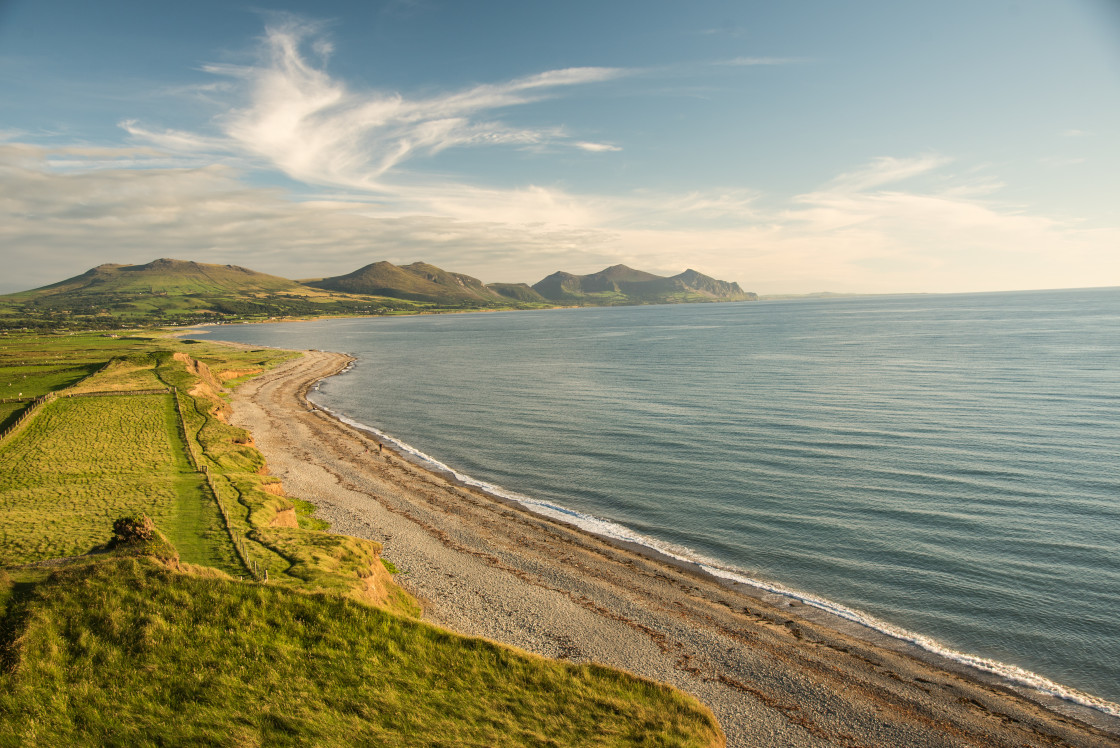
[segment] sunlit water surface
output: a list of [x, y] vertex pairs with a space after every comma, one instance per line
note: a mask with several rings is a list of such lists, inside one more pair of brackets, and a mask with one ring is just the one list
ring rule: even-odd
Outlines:
[[1120, 696], [1120, 289], [812, 300], [384, 318], [216, 328], [211, 337], [265, 345], [346, 351], [359, 359], [351, 372], [323, 382], [316, 401], [358, 422], [376, 428], [462, 474], [610, 535], [629, 535], [736, 575], [787, 586], [880, 628], [898, 627], [933, 639], [925, 645], [995, 660], [1115, 702]]

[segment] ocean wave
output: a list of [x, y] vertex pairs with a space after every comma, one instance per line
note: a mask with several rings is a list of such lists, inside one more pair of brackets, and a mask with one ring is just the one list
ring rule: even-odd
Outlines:
[[[740, 569], [727, 566], [684, 547], [664, 542], [637, 532], [623, 525], [559, 505], [524, 495], [462, 473], [418, 449], [376, 428], [353, 419], [315, 402], [317, 407], [351, 427], [371, 434], [422, 466], [450, 476], [461, 484], [474, 487], [494, 496], [518, 503], [534, 513], [562, 522], [607, 539], [638, 545], [680, 562], [696, 566], [712, 576], [791, 599], [898, 640], [909, 643], [940, 657], [1000, 677], [1012, 684], [1096, 710], [1120, 718], [1120, 704], [1112, 702], [1055, 682], [1030, 670], [996, 660], [955, 650], [930, 637], [908, 630], [847, 606], [773, 582], [757, 579]], [[311, 390], [319, 391], [317, 383]]]

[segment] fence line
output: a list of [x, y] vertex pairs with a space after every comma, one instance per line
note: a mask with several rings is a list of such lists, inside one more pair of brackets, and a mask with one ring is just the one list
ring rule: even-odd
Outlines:
[[[267, 581], [267, 571], [254, 561], [249, 553], [243, 536], [235, 530], [231, 522], [220, 493], [206, 465], [202, 463], [195, 451], [194, 444], [188, 433], [180, 395], [176, 386], [157, 389], [76, 393], [65, 392], [61, 396], [52, 391], [34, 399], [31, 404], [12, 425], [0, 433], [0, 443], [17, 433], [42, 406], [60, 397], [95, 397], [158, 394], [172, 394], [175, 402], [178, 426], [186, 448], [188, 459], [194, 470], [202, 474], [205, 482], [219, 509], [223, 522], [239, 558], [243, 565], [253, 578], [259, 581]], [[111, 361], [101, 371], [109, 367]]]
[[34, 399], [31, 404], [19, 417], [15, 422], [0, 434], [0, 443], [17, 433], [22, 427], [43, 405], [52, 401], [57, 397], [52, 391]]
[[20, 427], [45, 404], [59, 398], [127, 396], [161, 394], [168, 394], [172, 392], [172, 387], [153, 389], [117, 391], [107, 391], [76, 393], [64, 391], [60, 393], [52, 391], [36, 398], [28, 398], [6, 399], [0, 401], [4, 403], [15, 402], [31, 402], [30, 406], [21, 414], [17, 420], [0, 434], [0, 442], [15, 434]]
[[[69, 389], [77, 386], [93, 377], [107, 370], [117, 358], [113, 358], [108, 361], [98, 370], [87, 375], [66, 388]], [[14, 398], [6, 398], [0, 399], [0, 403], [7, 403], [32, 401], [38, 398], [29, 397], [27, 398], [20, 397]], [[41, 372], [36, 372], [37, 375], [42, 375], [55, 373], [72, 369], [73, 367], [65, 367]]]
[[74, 392], [63, 391], [58, 397], [76, 398], [81, 397], [97, 397], [130, 396], [162, 394], [171, 394], [174, 388], [168, 387], [160, 388], [129, 390], [121, 390], [117, 391], [111, 390], [106, 391]]
[[248, 572], [258, 581], [267, 581], [267, 570], [263, 570], [252, 558], [248, 552], [244, 539], [233, 527], [219, 491], [206, 465], [202, 463], [195, 451], [193, 441], [190, 437], [187, 428], [181, 400], [176, 387], [169, 388], [174, 397], [180, 430], [187, 449], [188, 458], [195, 470], [203, 475], [206, 484], [218, 507], [226, 529], [241, 561]]

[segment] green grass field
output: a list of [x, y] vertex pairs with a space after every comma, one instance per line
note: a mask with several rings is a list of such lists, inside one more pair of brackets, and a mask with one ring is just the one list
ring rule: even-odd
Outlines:
[[0, 564], [11, 565], [85, 553], [110, 539], [112, 520], [127, 514], [147, 513], [177, 547], [185, 561], [236, 570], [236, 561], [229, 543], [212, 500], [204, 493], [201, 476], [188, 464], [178, 429], [171, 395], [146, 396], [61, 398], [44, 406], [23, 431], [0, 445]]
[[711, 714], [694, 700], [668, 687], [603, 667], [550, 661], [483, 640], [467, 638], [340, 597], [302, 594], [277, 587], [179, 574], [140, 558], [90, 563], [60, 572], [29, 590], [18, 590], [8, 602], [12, 668], [0, 673], [0, 745], [48, 745], [487, 746], [718, 746], [723, 740]]
[[0, 399], [15, 398], [34, 398], [72, 385], [96, 371], [96, 365], [86, 365], [60, 368], [48, 365], [49, 366], [19, 366], [0, 369]]
[[73, 393], [92, 392], [142, 390], [162, 388], [166, 386], [155, 371], [156, 361], [152, 354], [136, 354], [112, 360], [104, 367], [68, 389]]
[[[172, 396], [126, 395], [62, 398], [44, 406], [17, 434], [0, 442], [0, 565], [20, 564], [86, 553], [108, 540], [113, 519], [126, 514], [146, 513], [175, 546], [183, 563], [211, 566], [235, 575], [245, 574], [213, 497], [189, 461]], [[300, 528], [271, 527], [279, 511], [297, 506], [276, 490], [275, 480], [261, 474], [266, 464], [245, 431], [223, 422], [226, 405], [221, 380], [238, 381], [298, 354], [268, 349], [235, 349], [214, 344], [162, 339], [70, 335], [44, 338], [0, 336], [0, 364], [16, 359], [23, 367], [30, 361], [75, 357], [92, 373], [73, 387], [50, 390], [64, 394], [178, 387], [188, 439], [200, 463], [208, 468], [235, 534], [244, 540], [247, 557], [268, 573], [271, 583], [313, 591], [329, 591], [388, 606], [404, 614], [419, 615], [418, 605], [395, 585], [378, 561], [379, 546], [369, 541], [317, 532], [325, 527], [304, 509]]]

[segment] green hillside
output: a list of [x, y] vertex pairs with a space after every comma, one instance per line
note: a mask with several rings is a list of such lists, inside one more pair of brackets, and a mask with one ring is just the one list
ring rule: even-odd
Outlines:
[[737, 283], [718, 280], [690, 269], [676, 276], [664, 277], [619, 264], [595, 273], [581, 276], [559, 270], [531, 287], [545, 299], [555, 302], [586, 305], [659, 304], [668, 303], [757, 300], [756, 294], [743, 292]]
[[7, 596], [7, 667], [0, 671], [0, 745], [528, 746], [722, 746], [724, 741], [712, 714], [692, 698], [666, 686], [596, 665], [576, 665], [548, 660], [483, 640], [468, 638], [344, 598], [314, 595], [210, 575], [177, 573], [154, 558], [111, 558], [66, 567], [40, 582], [11, 589], [0, 577], [0, 616]]
[[437, 304], [443, 306], [508, 306], [510, 299], [489, 288], [477, 279], [463, 274], [450, 272], [427, 263], [417, 262], [404, 266], [397, 266], [384, 260], [366, 266], [346, 275], [304, 282], [309, 286], [317, 288], [354, 294], [375, 295]]
[[230, 292], [262, 292], [293, 291], [299, 288], [295, 282], [232, 265], [205, 264], [163, 258], [143, 265], [103, 264], [75, 277], [37, 289], [13, 295], [17, 297], [42, 299], [65, 294], [134, 294], [177, 295]]
[[310, 288], [290, 280], [231, 265], [217, 265], [169, 259], [161, 259], [142, 265], [104, 264], [72, 278], [29, 291], [0, 296], [0, 328], [117, 328], [147, 324], [183, 324], [234, 319], [262, 319], [270, 317], [384, 313], [395, 311], [416, 311], [416, 306], [399, 300], [356, 297]]
[[483, 309], [530, 309], [554, 306], [611, 305], [754, 300], [756, 295], [743, 292], [737, 284], [715, 279], [692, 270], [667, 278], [619, 264], [585, 276], [558, 271], [532, 286], [522, 283], [485, 284], [476, 278], [419, 261], [401, 267], [386, 261], [375, 262], [348, 274], [298, 282], [236, 266], [161, 259], [142, 265], [104, 264], [71, 278], [33, 290], [0, 296], [0, 329], [35, 329], [43, 331], [66, 329], [108, 329], [150, 325], [183, 325], [223, 321], [255, 321], [287, 317], [356, 316]]
[[525, 303], [546, 304], [550, 302], [546, 299], [526, 283], [492, 283], [487, 285], [488, 288], [506, 298]]

